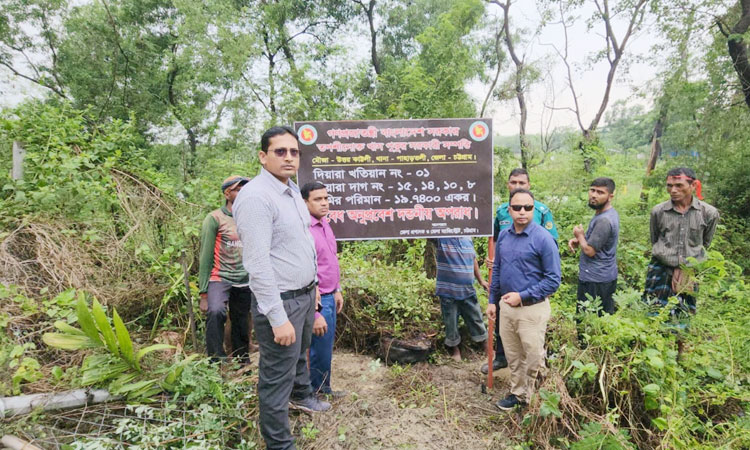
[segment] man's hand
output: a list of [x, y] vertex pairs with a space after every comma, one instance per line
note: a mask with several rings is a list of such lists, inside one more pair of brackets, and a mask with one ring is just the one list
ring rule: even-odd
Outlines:
[[206, 313], [208, 309], [207, 294], [208, 293], [200, 293], [199, 295], [200, 297], [199, 308], [202, 313]]
[[313, 324], [313, 328], [312, 333], [317, 336], [322, 336], [326, 333], [328, 329], [326, 320], [321, 314], [317, 313]]
[[584, 232], [583, 227], [581, 224], [577, 224], [579, 225], [574, 226], [573, 231], [574, 236], [578, 239], [579, 239], [580, 241], [581, 237], [585, 237], [585, 233]]
[[296, 341], [296, 336], [294, 328], [289, 320], [277, 327], [272, 327], [273, 332], [274, 336], [274, 342], [280, 345], [284, 346], [288, 346], [292, 344]]
[[484, 280], [480, 280], [479, 282], [482, 287], [489, 293], [490, 286], [488, 282]]
[[577, 238], [573, 238], [568, 241], [568, 248], [574, 253], [575, 253], [580, 243], [578, 239]]
[[334, 298], [336, 306], [336, 312], [337, 314], [341, 312], [343, 308], [344, 302], [343, 296], [341, 292], [342, 291], [338, 291], [334, 293]]
[[502, 296], [501, 300], [507, 304], [514, 307], [520, 305], [521, 303], [521, 297], [519, 293], [517, 292], [509, 292]]
[[494, 304], [488, 304], [486, 311], [486, 314], [490, 320], [494, 322], [496, 319], [496, 305]]

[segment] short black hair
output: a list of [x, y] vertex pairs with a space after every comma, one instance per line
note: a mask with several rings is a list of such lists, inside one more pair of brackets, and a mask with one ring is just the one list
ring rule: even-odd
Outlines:
[[518, 188], [520, 189], [515, 189], [510, 192], [509, 201], [509, 203], [516, 194], [527, 194], [533, 199], [531, 200], [535, 200], [533, 193], [530, 190], [526, 189]]
[[300, 190], [302, 198], [305, 200], [309, 199], [310, 192], [321, 189], [325, 189], [326, 187], [324, 184], [318, 181], [312, 181], [314, 182], [309, 182], [302, 186], [301, 190]]
[[299, 141], [298, 137], [296, 133], [291, 127], [284, 125], [280, 126], [274, 126], [270, 128], [264, 132], [261, 138], [261, 150], [264, 152], [268, 152], [269, 142], [271, 138], [279, 135], [288, 134], [292, 135], [297, 141]]
[[515, 168], [513, 169], [512, 169], [508, 177], [509, 180], [512, 176], [525, 175], [528, 181], [530, 181], [530, 178], [527, 170], [523, 168]]
[[593, 180], [590, 186], [602, 187], [606, 187], [610, 194], [614, 193], [616, 186], [614, 180], [610, 178], [606, 177], [600, 177]]
[[689, 178], [691, 178], [690, 183], [697, 178], [696, 174], [692, 169], [685, 167], [678, 167], [670, 169], [667, 173], [667, 177], [674, 176], [679, 176], [683, 175]]

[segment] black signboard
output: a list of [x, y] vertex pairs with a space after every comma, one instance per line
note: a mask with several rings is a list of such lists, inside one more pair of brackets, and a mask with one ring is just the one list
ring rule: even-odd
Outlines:
[[453, 236], [487, 236], [492, 234], [492, 119], [426, 119], [323, 122], [296, 122], [295, 127], [300, 140], [301, 158], [298, 176], [300, 185], [315, 180], [325, 184], [330, 198], [329, 222], [338, 240], [442, 237]]

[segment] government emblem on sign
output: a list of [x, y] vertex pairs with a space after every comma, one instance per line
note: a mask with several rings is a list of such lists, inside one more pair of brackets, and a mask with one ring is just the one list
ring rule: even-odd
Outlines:
[[301, 143], [305, 145], [311, 145], [315, 143], [318, 137], [317, 130], [313, 126], [309, 125], [304, 125], [299, 128], [298, 133], [298, 137]]
[[477, 121], [472, 123], [469, 129], [469, 133], [471, 137], [474, 141], [482, 141], [486, 139], [489, 134], [489, 127], [482, 121]]

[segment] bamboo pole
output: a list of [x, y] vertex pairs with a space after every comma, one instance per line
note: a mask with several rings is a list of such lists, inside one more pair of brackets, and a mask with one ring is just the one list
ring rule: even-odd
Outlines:
[[[493, 379], [494, 381], [493, 371], [494, 347], [493, 342], [495, 323], [495, 321], [488, 318], [488, 328], [487, 351], [488, 364], [487, 385], [488, 389], [493, 389]], [[488, 254], [487, 258], [488, 266], [488, 278], [490, 285], [492, 281], [492, 267], [494, 263], [495, 251], [494, 238], [490, 237], [488, 240]], [[499, 312], [496, 308], [496, 316]]]

